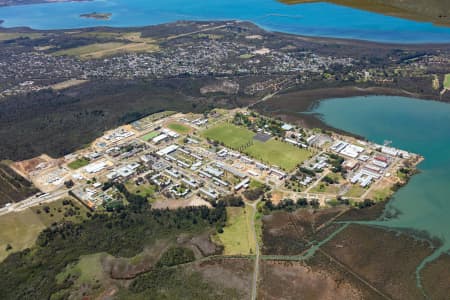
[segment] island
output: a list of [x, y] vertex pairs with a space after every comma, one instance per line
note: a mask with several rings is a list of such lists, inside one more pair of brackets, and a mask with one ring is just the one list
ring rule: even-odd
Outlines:
[[103, 13], [91, 12], [93, 13], [89, 13], [81, 14], [80, 17], [83, 18], [87, 18], [99, 20], [110, 20], [112, 13]]

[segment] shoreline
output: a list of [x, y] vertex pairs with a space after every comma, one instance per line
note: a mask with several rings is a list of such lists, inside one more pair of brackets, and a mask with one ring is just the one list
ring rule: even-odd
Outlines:
[[[265, 102], [259, 103], [254, 108], [260, 112], [283, 118], [287, 121], [301, 121], [302, 125], [317, 126], [322, 129], [332, 129], [341, 132], [346, 132], [327, 124], [316, 114], [311, 112], [315, 108], [323, 101], [336, 98], [349, 98], [361, 96], [396, 96], [427, 101], [433, 101], [450, 104], [447, 99], [438, 98], [431, 95], [413, 93], [403, 90], [384, 87], [372, 87], [362, 88], [353, 86], [344, 87], [324, 88], [295, 91], [285, 91]], [[301, 99], [299, 102], [293, 99]], [[353, 136], [356, 135], [349, 133]], [[285, 108], [289, 106], [289, 109]]]

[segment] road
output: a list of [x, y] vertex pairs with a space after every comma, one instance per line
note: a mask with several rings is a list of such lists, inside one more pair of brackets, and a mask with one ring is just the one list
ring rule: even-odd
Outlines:
[[39, 205], [39, 204], [51, 202], [60, 199], [64, 196], [70, 191], [66, 189], [61, 189], [54, 192], [50, 193], [46, 196], [41, 198], [34, 196], [34, 195], [22, 201], [0, 209], [0, 216], [3, 215], [13, 212], [17, 212], [22, 211], [28, 208]]
[[259, 273], [260, 250], [260, 246], [258, 241], [258, 237], [256, 232], [255, 221], [256, 214], [257, 210], [257, 206], [259, 202], [259, 200], [251, 203], [249, 202], [245, 203], [251, 207], [252, 207], [252, 211], [251, 226], [253, 233], [253, 234], [255, 241], [255, 261], [253, 277], [252, 286], [251, 298], [252, 300], [256, 300], [257, 294], [258, 279]]

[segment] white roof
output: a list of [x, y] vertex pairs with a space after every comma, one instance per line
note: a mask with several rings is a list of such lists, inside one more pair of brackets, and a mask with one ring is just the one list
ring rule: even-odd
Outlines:
[[288, 131], [294, 128], [292, 125], [285, 123], [281, 128], [286, 131]]
[[169, 154], [173, 152], [178, 149], [178, 146], [176, 145], [171, 145], [157, 152], [157, 155], [162, 156]]
[[168, 135], [164, 134], [162, 134], [152, 139], [152, 142], [157, 143], [161, 142], [162, 141], [167, 138], [168, 138]]
[[87, 173], [96, 173], [102, 170], [106, 167], [106, 163], [102, 161], [103, 162], [98, 162], [87, 165], [84, 169]]

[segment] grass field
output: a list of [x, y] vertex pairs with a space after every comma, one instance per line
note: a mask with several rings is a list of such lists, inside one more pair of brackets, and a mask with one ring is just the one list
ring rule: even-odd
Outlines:
[[159, 132], [155, 131], [154, 131], [152, 132], [151, 132], [141, 137], [142, 140], [147, 141], [148, 141], [159, 135]]
[[285, 170], [290, 171], [294, 169], [297, 165], [301, 163], [305, 160], [310, 157], [311, 154], [308, 150], [302, 149], [286, 143], [272, 139], [266, 142], [254, 141], [254, 144], [246, 149], [245, 148], [245, 153], [263, 162], [271, 165], [275, 165]]
[[352, 185], [350, 189], [349, 189], [345, 195], [345, 196], [350, 197], [361, 197], [367, 190], [362, 187], [359, 185]]
[[75, 284], [80, 285], [84, 283], [94, 283], [103, 279], [103, 268], [100, 260], [108, 254], [104, 253], [96, 253], [96, 254], [81, 256], [78, 262], [68, 265], [65, 270], [56, 276], [57, 283], [63, 283], [67, 277], [73, 277], [77, 278]]
[[[70, 204], [63, 205], [63, 199], [59, 199], [61, 200], [54, 201], [50, 203], [37, 206], [30, 208], [38, 217], [45, 226], [49, 226], [54, 223], [63, 220], [78, 223], [82, 222], [86, 218], [86, 214], [88, 210], [85, 206], [81, 205], [77, 200], [72, 199]], [[44, 210], [45, 205], [49, 208], [49, 212], [47, 214]]]
[[227, 224], [222, 234], [218, 234], [218, 239], [224, 246], [224, 255], [246, 255], [255, 253], [255, 243], [251, 228], [251, 224], [252, 208], [248, 206], [244, 208], [238, 207], [227, 207], [227, 215], [228, 217]]
[[[87, 209], [74, 200], [72, 200], [73, 206], [67, 205], [63, 205], [63, 199], [47, 204], [38, 206], [19, 212], [6, 214], [0, 217], [0, 262], [11, 252], [19, 251], [32, 246], [41, 231], [55, 222], [61, 221], [62, 219], [74, 222], [80, 222], [86, 218]], [[6, 251], [6, 247], [9, 243], [12, 247], [11, 251]], [[49, 206], [49, 213], [44, 212], [43, 207]], [[39, 209], [40, 213], [36, 213]]]
[[3, 32], [1, 33], [0, 34], [0, 41], [4, 41], [16, 39], [20, 38], [24, 38], [35, 39], [39, 38], [43, 36], [43, 34], [39, 33], [9, 33]]
[[333, 194], [337, 194], [339, 191], [339, 187], [336, 185], [331, 184], [329, 185], [323, 182], [321, 182], [318, 184], [313, 188], [310, 191], [314, 193], [320, 193]]
[[122, 53], [139, 52], [154, 52], [159, 50], [159, 45], [142, 42], [135, 43], [111, 42], [107, 42], [105, 43], [96, 43], [84, 46], [61, 50], [53, 53], [55, 55], [61, 55], [76, 56], [82, 59], [96, 59], [104, 57]]
[[86, 158], [82, 157], [84, 158], [80, 158], [68, 164], [68, 167], [73, 170], [75, 170], [85, 166], [89, 164], [90, 161]]
[[224, 143], [228, 147], [234, 149], [238, 149], [245, 146], [249, 145], [253, 140], [254, 133], [249, 130], [248, 129], [231, 124], [223, 123], [208, 129], [203, 132], [203, 136], [210, 139], [220, 142]]
[[[21, 212], [7, 214], [0, 217], [0, 261], [6, 258], [9, 253], [19, 251], [32, 246], [34, 243], [38, 235], [46, 226], [36, 214], [32, 210], [28, 209]], [[11, 251], [6, 251], [6, 247], [9, 243], [12, 247]]]
[[449, 89], [450, 89], [450, 74], [446, 74], [445, 77], [443, 85], [444, 85], [444, 88]]
[[190, 128], [182, 124], [174, 122], [167, 125], [168, 128], [180, 134], [186, 134], [190, 132], [191, 131]]
[[142, 184], [138, 186], [133, 182], [128, 180], [125, 184], [125, 186], [129, 192], [135, 194], [140, 195], [147, 198], [152, 197], [155, 193], [155, 186], [147, 183], [146, 184]]

